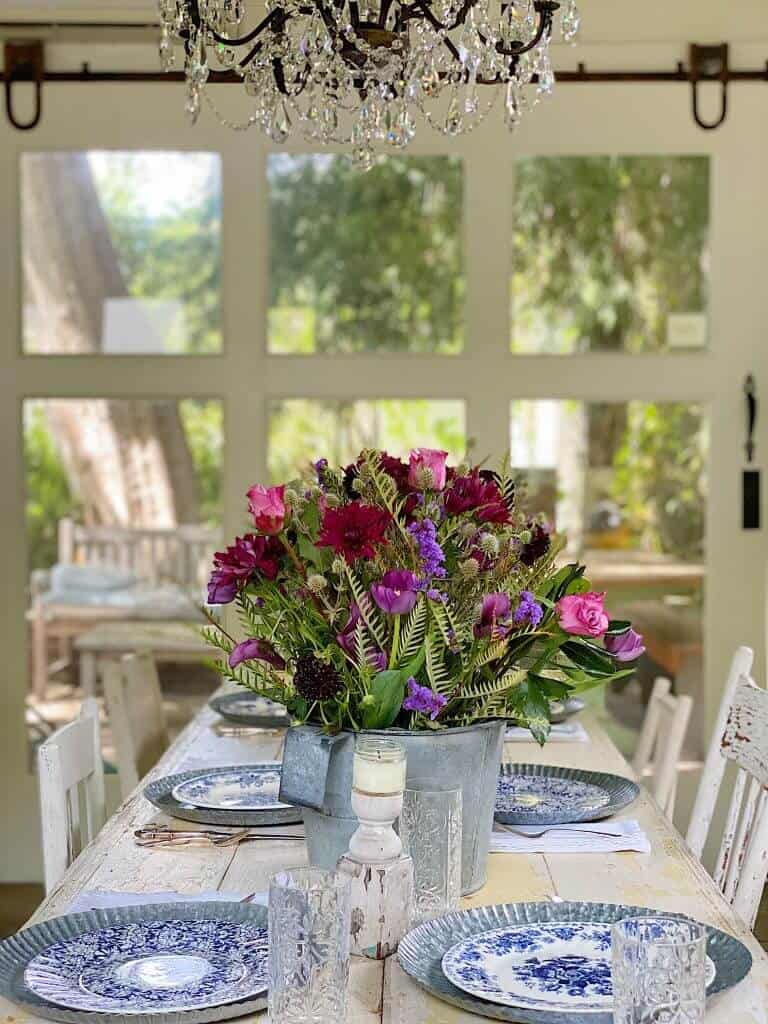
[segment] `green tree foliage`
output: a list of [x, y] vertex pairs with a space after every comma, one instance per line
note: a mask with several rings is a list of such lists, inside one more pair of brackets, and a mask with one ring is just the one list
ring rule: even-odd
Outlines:
[[29, 401], [24, 405], [24, 451], [26, 471], [26, 513], [29, 569], [48, 568], [56, 562], [57, 548], [57, 524], [60, 518], [77, 514], [77, 500], [71, 491], [64, 467], [49, 430], [41, 402]]
[[[513, 351], [541, 353], [622, 352], [637, 354], [665, 349], [669, 314], [706, 311], [709, 219], [709, 161], [695, 156], [601, 157], [533, 158], [517, 163], [514, 204]], [[649, 548], [689, 557], [700, 557], [703, 543], [703, 487], [705, 467], [705, 443], [700, 406], [673, 404], [603, 403], [588, 406], [589, 469], [614, 466], [613, 495], [621, 505], [634, 534]]]
[[417, 352], [456, 352], [462, 347], [464, 291], [462, 248], [463, 191], [461, 161], [447, 157], [388, 157], [367, 174], [361, 174], [342, 156], [294, 156], [281, 154], [269, 157], [270, 218], [270, 350], [276, 352], [356, 352], [382, 350]]

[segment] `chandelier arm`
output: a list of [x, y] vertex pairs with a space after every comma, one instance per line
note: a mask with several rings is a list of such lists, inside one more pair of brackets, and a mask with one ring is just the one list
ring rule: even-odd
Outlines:
[[509, 47], [505, 47], [499, 42], [496, 46], [497, 53], [507, 56], [519, 57], [534, 49], [539, 45], [547, 32], [551, 30], [552, 25], [553, 11], [547, 10], [539, 10], [539, 25], [536, 33], [533, 39], [527, 44], [518, 43], [513, 44]]
[[381, 29], [385, 28], [387, 19], [393, 2], [393, 0], [382, 0], [380, 10], [378, 24]]
[[[436, 31], [441, 31], [444, 27], [439, 20], [433, 13], [429, 7], [428, 0], [418, 0], [409, 9], [415, 12], [421, 11], [422, 15]], [[446, 36], [442, 40], [445, 45], [456, 61], [460, 60], [458, 49], [454, 43]], [[471, 0], [472, 5], [478, 0]], [[413, 17], [417, 16], [414, 12]]]
[[[237, 38], [228, 38], [215, 31], [206, 19], [203, 23], [206, 30], [216, 42], [226, 45], [230, 47], [235, 47], [247, 45], [266, 29], [273, 21], [279, 18], [284, 22], [287, 17], [282, 9], [276, 7], [266, 15], [264, 19], [248, 33], [245, 36]], [[195, 9], [198, 5], [195, 1]]]
[[403, 6], [403, 14], [404, 20], [411, 20], [420, 14], [425, 17], [436, 30], [449, 32], [457, 28], [465, 19], [472, 8], [476, 6], [479, 0], [465, 0], [452, 24], [444, 24], [429, 10], [428, 0], [416, 0], [416, 2], [407, 7]]

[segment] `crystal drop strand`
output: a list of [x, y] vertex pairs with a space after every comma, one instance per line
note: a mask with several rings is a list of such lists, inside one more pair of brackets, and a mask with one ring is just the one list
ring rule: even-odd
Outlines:
[[371, 146], [358, 146], [353, 150], [352, 157], [352, 162], [357, 169], [365, 173], [371, 170], [375, 163], [375, 156]]
[[269, 129], [269, 135], [273, 142], [280, 144], [284, 143], [287, 139], [290, 133], [292, 125], [286, 105], [285, 100], [281, 98], [278, 102], [272, 114]]
[[196, 124], [199, 117], [200, 109], [200, 89], [195, 85], [190, 83], [188, 87], [185, 107], [185, 111], [192, 125]]
[[537, 88], [537, 93], [542, 96], [551, 96], [553, 92], [555, 84], [555, 77], [547, 46], [544, 45], [537, 56], [535, 67], [536, 73], [538, 77]]
[[520, 101], [520, 91], [514, 80], [510, 80], [507, 85], [506, 89], [505, 106], [505, 120], [510, 131], [514, 131], [519, 124], [522, 118], [522, 111]]
[[577, 35], [580, 27], [581, 17], [576, 0], [568, 0], [561, 16], [561, 30], [563, 39], [568, 42], [573, 42]]
[[175, 65], [175, 54], [168, 25], [164, 24], [161, 35], [159, 50], [160, 66], [163, 71], [170, 71]]
[[446, 134], [453, 136], [460, 134], [463, 129], [463, 120], [459, 106], [457, 91], [454, 89], [448, 108], [445, 121], [445, 130]]

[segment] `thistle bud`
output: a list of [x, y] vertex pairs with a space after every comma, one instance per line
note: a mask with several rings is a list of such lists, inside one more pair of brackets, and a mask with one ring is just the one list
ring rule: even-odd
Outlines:
[[299, 495], [293, 488], [286, 488], [283, 496], [285, 505], [292, 508], [299, 507], [301, 500]]
[[499, 552], [499, 541], [493, 534], [487, 533], [480, 534], [479, 543], [480, 548], [488, 557], [496, 557]]
[[307, 585], [309, 590], [314, 594], [320, 594], [328, 585], [327, 579], [322, 574], [311, 574], [307, 579]]
[[458, 531], [463, 538], [468, 540], [474, 537], [477, 531], [475, 524], [471, 522], [464, 522]]
[[332, 563], [331, 567], [333, 572], [338, 575], [342, 576], [345, 574], [346, 564], [345, 560], [342, 558], [335, 558]]
[[530, 543], [532, 536], [532, 532], [529, 530], [525, 530], [519, 534], [519, 541], [524, 545]]
[[465, 580], [470, 580], [476, 578], [479, 573], [479, 565], [476, 559], [472, 558], [468, 558], [458, 563], [458, 570], [461, 577]]

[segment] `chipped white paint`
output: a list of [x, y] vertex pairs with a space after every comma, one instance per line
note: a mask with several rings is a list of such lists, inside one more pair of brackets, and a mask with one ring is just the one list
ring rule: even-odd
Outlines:
[[363, 864], [345, 855], [339, 862], [338, 868], [351, 879], [351, 951], [355, 954], [381, 960], [395, 952], [400, 940], [408, 929], [409, 911], [412, 897], [413, 869], [411, 858], [404, 855], [394, 860], [375, 864]]
[[[553, 897], [635, 903], [685, 912], [731, 932], [746, 942], [755, 959], [752, 973], [736, 989], [715, 999], [707, 1010], [706, 1024], [768, 1024], [768, 958], [660, 811], [650, 794], [645, 793], [621, 816], [638, 819], [651, 840], [652, 854], [568, 855], [491, 855], [488, 884], [464, 902], [466, 906], [503, 901], [547, 899]], [[273, 871], [307, 862], [303, 841], [251, 843], [232, 849], [194, 847], [152, 851], [133, 844], [132, 830], [163, 818], [136, 792], [106, 825], [94, 844], [80, 856], [36, 915], [36, 919], [61, 913], [76, 894], [86, 888], [110, 888], [130, 891], [157, 890], [159, 878], [166, 887], [189, 893], [218, 887], [248, 892], [264, 889]], [[393, 957], [384, 962], [355, 957], [350, 976], [350, 1024], [468, 1024], [479, 1019], [433, 999], [409, 980]], [[281, 742], [277, 736], [221, 737], [210, 727], [217, 718], [206, 708], [180, 737], [151, 774], [153, 778], [202, 762], [216, 764], [274, 759], [278, 754]], [[541, 750], [535, 745], [508, 745], [506, 755], [511, 760], [558, 764], [627, 774], [628, 766], [601, 729], [585, 716], [590, 744], [562, 744]], [[0, 1019], [12, 1017], [16, 1024], [37, 1020], [0, 1000]]]
[[50, 890], [60, 879], [79, 852], [102, 828], [105, 818], [105, 795], [99, 724], [99, 708], [94, 700], [83, 701], [80, 718], [56, 731], [38, 750], [38, 763], [46, 892]]
[[678, 766], [693, 705], [692, 697], [686, 696], [676, 697], [670, 693], [671, 680], [661, 677], [656, 679], [644, 720], [632, 766], [638, 778], [651, 775], [651, 791], [669, 819], [673, 819], [677, 786]]

